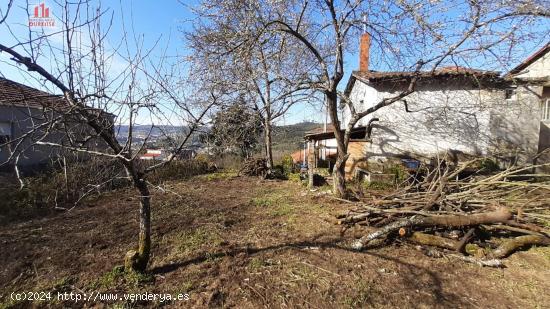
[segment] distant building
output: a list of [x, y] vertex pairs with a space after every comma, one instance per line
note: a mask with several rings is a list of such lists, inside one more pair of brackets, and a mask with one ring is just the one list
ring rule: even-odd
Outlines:
[[[550, 146], [550, 45], [547, 45], [503, 77], [500, 73], [457, 67], [442, 68], [434, 72], [378, 72], [369, 70], [368, 63], [370, 46], [361, 46], [360, 70], [352, 73], [345, 91], [353, 102], [357, 111], [366, 110], [384, 98], [393, 97], [405, 90], [412, 78], [417, 75], [418, 81], [414, 92], [403, 99], [379, 110], [360, 120], [356, 125], [348, 151], [350, 155], [346, 165], [347, 178], [354, 177], [357, 168], [373, 172], [382, 172], [388, 163], [412, 159], [426, 162], [436, 157], [446, 155], [453, 161], [459, 161], [472, 156], [491, 156], [503, 165], [519, 162], [550, 162], [550, 154], [543, 156], [537, 155]], [[330, 131], [306, 135], [310, 148], [319, 150], [335, 143], [334, 134]], [[342, 128], [346, 126], [351, 116], [347, 106], [343, 106]], [[369, 44], [370, 40], [363, 38], [360, 44]]]
[[[15, 162], [14, 152], [20, 155], [17, 163], [19, 167], [31, 169], [39, 167], [64, 154], [64, 150], [60, 147], [44, 145], [36, 145], [37, 141], [54, 143], [83, 149], [98, 150], [107, 148], [100, 138], [89, 138], [95, 134], [90, 134], [91, 130], [87, 125], [83, 125], [81, 119], [69, 110], [68, 106], [62, 96], [54, 95], [39, 90], [4, 78], [0, 78], [0, 169], [4, 170], [9, 169]], [[103, 120], [108, 122], [106, 126], [111, 131], [115, 116], [101, 110], [89, 108], [92, 112], [96, 112]]]
[[166, 157], [164, 150], [160, 149], [147, 149], [146, 148], [145, 153], [141, 154], [139, 158], [142, 160], [164, 160]]

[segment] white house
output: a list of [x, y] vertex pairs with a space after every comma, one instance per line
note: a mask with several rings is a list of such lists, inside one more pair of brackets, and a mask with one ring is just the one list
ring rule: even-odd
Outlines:
[[[446, 154], [448, 159], [459, 161], [472, 156], [491, 156], [504, 165], [516, 162], [541, 162], [550, 159], [537, 154], [550, 146], [550, 45], [547, 45], [503, 77], [499, 72], [476, 70], [460, 67], [445, 67], [433, 72], [420, 72], [414, 93], [360, 120], [355, 126], [363, 129], [372, 121], [370, 139], [356, 140], [350, 144], [350, 159], [346, 166], [347, 173], [352, 176], [357, 166], [374, 171], [384, 168], [385, 163], [403, 159], [413, 159], [424, 161]], [[352, 72], [345, 91], [358, 112], [369, 108], [384, 98], [393, 97], [406, 90], [415, 72], [376, 72], [368, 69], [370, 41], [366, 33], [361, 40], [360, 57], [360, 70]], [[342, 114], [342, 128], [349, 124], [350, 110], [344, 104]]]

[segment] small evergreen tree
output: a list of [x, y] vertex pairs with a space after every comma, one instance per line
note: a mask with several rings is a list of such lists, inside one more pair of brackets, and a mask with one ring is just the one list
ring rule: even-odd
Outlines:
[[214, 116], [212, 129], [207, 136], [208, 141], [211, 145], [212, 149], [215, 154], [224, 154], [231, 153], [236, 154], [244, 158], [248, 158], [253, 154], [257, 147], [259, 142], [259, 138], [262, 132], [262, 126], [260, 118], [256, 114], [249, 110], [245, 104], [243, 98], [239, 98], [239, 102], [221, 110]]

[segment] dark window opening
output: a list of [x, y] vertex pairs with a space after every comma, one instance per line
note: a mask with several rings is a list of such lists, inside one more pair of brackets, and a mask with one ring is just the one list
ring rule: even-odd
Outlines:
[[10, 140], [10, 136], [8, 135], [0, 135], [0, 145], [2, 145], [8, 143]]
[[512, 99], [515, 97], [515, 93], [516, 93], [515, 89], [510, 88], [505, 90], [505, 97], [507, 100]]

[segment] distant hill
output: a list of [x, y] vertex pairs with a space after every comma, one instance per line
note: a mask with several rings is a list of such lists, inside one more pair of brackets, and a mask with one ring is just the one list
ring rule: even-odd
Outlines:
[[[304, 136], [306, 132], [324, 126], [320, 123], [310, 122], [304, 122], [295, 124], [282, 126], [274, 126], [272, 135], [273, 141], [273, 149], [274, 157], [277, 161], [285, 154], [290, 154], [298, 150], [303, 149], [304, 145]], [[188, 128], [176, 126], [158, 126], [153, 128], [149, 125], [141, 125], [133, 127], [134, 142], [139, 143], [148, 138], [148, 143], [157, 143], [169, 136], [173, 137], [188, 132]], [[121, 125], [116, 128], [117, 139], [121, 142], [125, 142], [128, 133], [129, 127], [125, 125]], [[263, 136], [262, 134], [258, 147], [258, 151], [263, 153]], [[197, 137], [192, 139], [194, 144], [201, 145]]]
[[[151, 125], [137, 125], [132, 128], [133, 141], [136, 143], [140, 143], [147, 139], [149, 143], [156, 143], [168, 137], [174, 138], [185, 134], [189, 132], [189, 128], [182, 126], [178, 126], [160, 125], [152, 127]], [[128, 136], [129, 130], [129, 125], [120, 125], [115, 128], [115, 133], [118, 141], [122, 143], [126, 142]]]
[[272, 138], [273, 138], [273, 149], [274, 155], [276, 158], [278, 153], [281, 157], [284, 154], [289, 154], [304, 148], [304, 138], [305, 132], [310, 131], [316, 128], [322, 127], [324, 125], [320, 123], [310, 122], [301, 122], [303, 123], [291, 124], [293, 125], [278, 126], [274, 127]]

